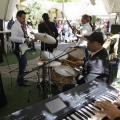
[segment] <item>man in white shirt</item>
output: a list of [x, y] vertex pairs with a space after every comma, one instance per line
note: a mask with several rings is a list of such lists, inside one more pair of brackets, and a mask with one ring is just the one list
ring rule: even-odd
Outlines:
[[11, 39], [14, 45], [13, 47], [14, 47], [13, 49], [16, 56], [18, 60], [19, 64], [19, 72], [17, 78], [17, 82], [19, 86], [28, 86], [30, 85], [26, 82], [28, 81], [25, 81], [23, 77], [24, 71], [26, 67], [27, 61], [26, 57], [26, 53], [25, 53], [21, 55], [20, 56], [19, 46], [20, 44], [27, 43], [29, 40], [28, 36], [25, 34], [25, 30], [24, 30], [23, 26], [25, 22], [26, 17], [26, 13], [22, 10], [18, 11], [16, 15], [17, 19], [13, 26], [12, 25], [11, 34]]
[[83, 25], [83, 27], [80, 31], [80, 34], [76, 34], [76, 35], [79, 39], [79, 40], [76, 45], [77, 46], [83, 46], [87, 47], [87, 42], [85, 36], [90, 36], [92, 33], [92, 28], [89, 23], [90, 21], [90, 16], [86, 14], [84, 16], [83, 14], [81, 21]]
[[80, 34], [75, 34], [78, 38], [78, 43], [77, 41], [76, 46], [78, 46], [85, 52], [86, 56], [84, 59], [86, 61], [87, 56], [88, 58], [88, 50], [86, 49], [87, 47], [87, 37], [91, 35], [92, 33], [92, 28], [90, 24], [90, 16], [86, 14], [84, 16], [83, 14], [81, 21], [83, 25], [83, 27], [80, 31]]

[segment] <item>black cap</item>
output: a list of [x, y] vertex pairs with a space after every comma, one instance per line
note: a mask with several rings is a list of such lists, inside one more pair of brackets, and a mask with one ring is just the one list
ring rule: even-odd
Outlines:
[[102, 44], [103, 45], [104, 44], [104, 40], [103, 33], [101, 32], [94, 32], [88, 37], [86, 38], [91, 42], [92, 42], [96, 41]]

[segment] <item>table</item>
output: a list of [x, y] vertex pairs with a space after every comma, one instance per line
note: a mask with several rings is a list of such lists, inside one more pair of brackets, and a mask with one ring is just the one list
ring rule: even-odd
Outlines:
[[3, 43], [4, 48], [3, 48], [6, 54], [7, 53], [10, 51], [12, 51], [12, 47], [11, 42], [7, 39], [7, 35], [5, 34], [10, 33], [11, 33], [11, 30], [3, 30], [5, 31], [0, 31], [0, 34], [4, 34], [4, 45]]

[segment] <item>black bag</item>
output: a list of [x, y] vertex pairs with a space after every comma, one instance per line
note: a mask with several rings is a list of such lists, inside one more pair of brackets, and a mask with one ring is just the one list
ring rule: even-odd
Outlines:
[[108, 84], [112, 84], [115, 80], [117, 76], [118, 68], [118, 67], [120, 60], [117, 58], [112, 59], [109, 63], [109, 79]]
[[0, 75], [0, 108], [1, 108], [7, 104], [7, 100], [5, 94], [3, 87], [1, 75], [1, 72]]
[[47, 28], [49, 33], [48, 34], [53, 37], [55, 38], [56, 42], [57, 43], [49, 45], [50, 46], [53, 48], [56, 48], [58, 45], [58, 41], [55, 37], [53, 33], [49, 28], [47, 24], [44, 22], [44, 24], [45, 24]]

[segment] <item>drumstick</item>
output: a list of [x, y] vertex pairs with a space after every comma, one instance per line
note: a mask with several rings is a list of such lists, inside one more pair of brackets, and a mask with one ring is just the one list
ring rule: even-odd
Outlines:
[[65, 71], [71, 74], [72, 76], [73, 74], [65, 69]]

